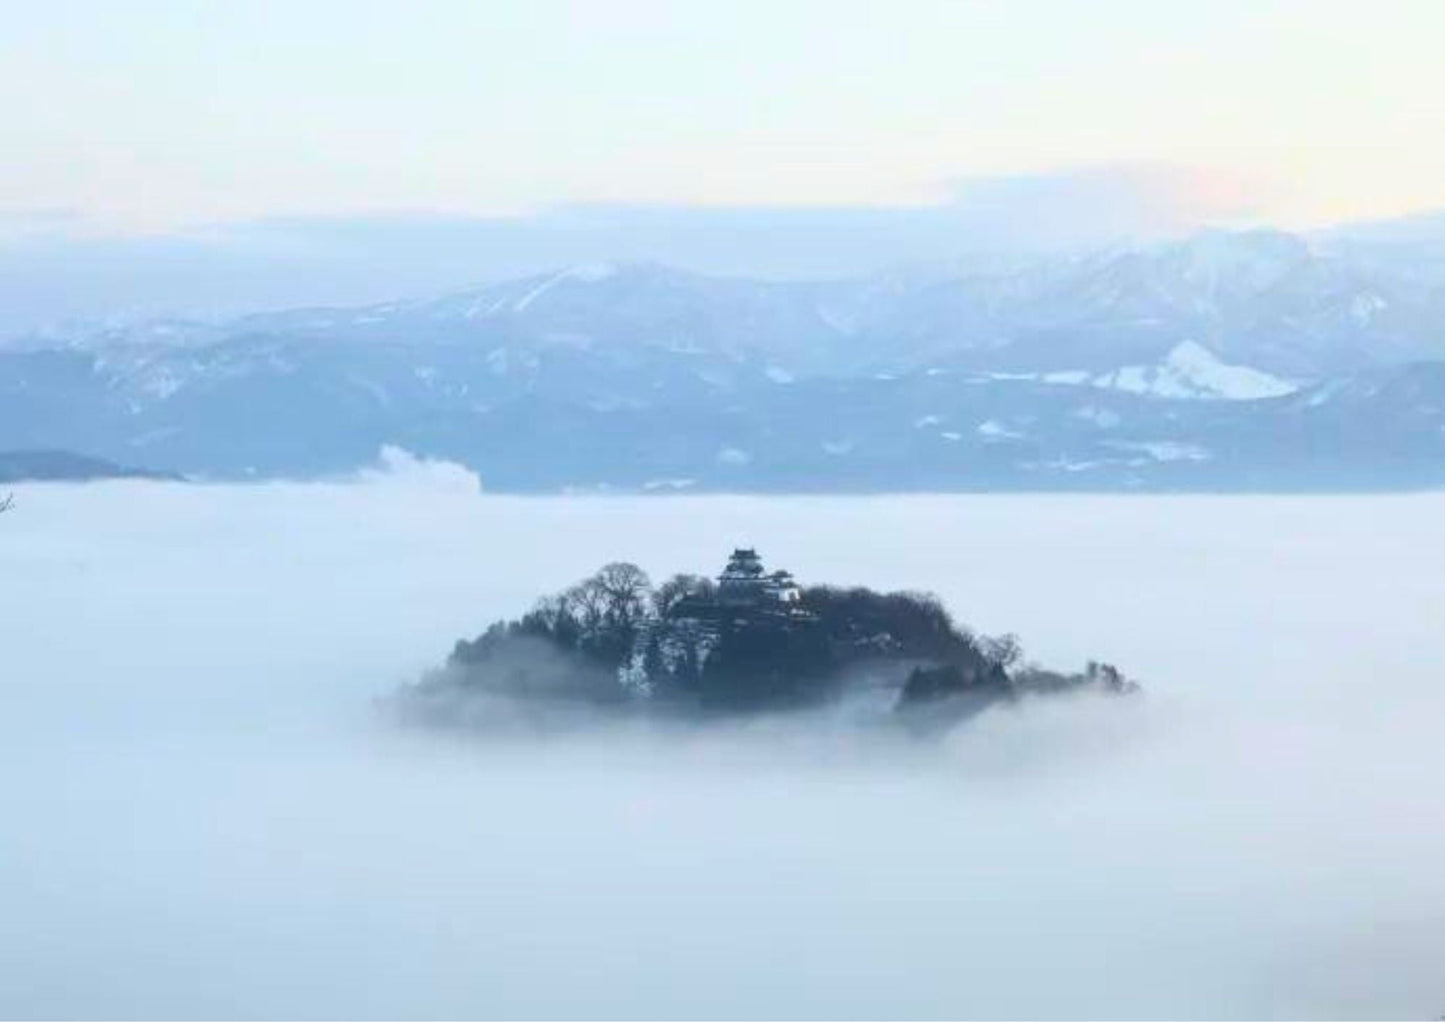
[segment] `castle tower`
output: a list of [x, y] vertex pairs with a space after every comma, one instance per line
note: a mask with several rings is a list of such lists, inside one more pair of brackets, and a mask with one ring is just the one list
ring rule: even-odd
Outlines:
[[738, 548], [733, 551], [723, 572], [718, 578], [718, 598], [721, 603], [737, 605], [753, 605], [766, 598], [768, 585], [761, 560], [753, 548]]

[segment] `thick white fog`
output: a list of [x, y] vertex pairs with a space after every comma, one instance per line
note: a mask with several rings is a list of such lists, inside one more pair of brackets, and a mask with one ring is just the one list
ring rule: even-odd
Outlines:
[[[1445, 1010], [1445, 821], [1440, 792], [1445, 770], [1445, 497], [1308, 498], [1038, 497], [523, 499], [483, 496], [460, 469], [402, 462], [359, 482], [238, 487], [135, 483], [22, 487], [0, 525], [0, 892], [0, 1016], [730, 1016], [1435, 1017]], [[445, 656], [453, 641], [614, 559], [637, 560], [653, 574], [712, 570], [739, 543], [809, 580], [934, 590], [976, 629], [1019, 632], [1033, 658], [1062, 668], [1107, 658], [1144, 683], [1143, 698], [1036, 703], [986, 714], [939, 747], [873, 747], [843, 727], [751, 727], [699, 737], [615, 733], [498, 743], [390, 731], [371, 702]]]

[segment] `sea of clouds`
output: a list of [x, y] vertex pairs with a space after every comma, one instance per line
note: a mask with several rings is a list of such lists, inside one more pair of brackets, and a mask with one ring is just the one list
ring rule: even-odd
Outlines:
[[[22, 487], [0, 525], [0, 1016], [55, 1017], [625, 1017], [1437, 1017], [1445, 1007], [1445, 815], [1439, 811], [1445, 764], [1445, 497], [1234, 497], [514, 498], [483, 495], [466, 472], [393, 454], [378, 471], [332, 483], [219, 486], [132, 482]], [[990, 712], [939, 745], [880, 744], [824, 718], [669, 735], [605, 729], [544, 739], [467, 739], [394, 730], [374, 702], [444, 657], [453, 641], [614, 559], [636, 560], [654, 574], [715, 570], [733, 545], [750, 545], [801, 579], [932, 590], [982, 632], [1017, 631], [1038, 661], [1072, 669], [1090, 657], [1114, 661], [1146, 686], [1142, 698], [1061, 700]]]

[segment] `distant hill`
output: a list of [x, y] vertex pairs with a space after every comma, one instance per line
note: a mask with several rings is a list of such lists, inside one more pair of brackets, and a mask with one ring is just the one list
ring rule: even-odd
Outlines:
[[341, 472], [371, 462], [384, 444], [469, 465], [492, 491], [614, 489], [648, 491], [1137, 490], [1380, 489], [1445, 486], [1445, 268], [1353, 239], [1324, 242], [1278, 232], [1206, 233], [1183, 242], [1062, 257], [974, 261], [847, 280], [779, 282], [703, 276], [649, 263], [586, 264], [428, 299], [344, 309], [299, 309], [209, 323], [157, 320], [24, 338], [0, 350], [0, 446], [86, 450], [122, 463], [136, 457], [165, 470], [246, 479]]
[[136, 478], [180, 480], [180, 475], [120, 465], [103, 459], [60, 450], [0, 450], [0, 484], [31, 481], [85, 481], [122, 478]]

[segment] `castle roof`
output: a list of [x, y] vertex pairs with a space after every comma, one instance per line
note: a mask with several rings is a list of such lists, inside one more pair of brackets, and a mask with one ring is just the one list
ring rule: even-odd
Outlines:
[[720, 578], [729, 581], [762, 577], [763, 572], [762, 562], [755, 549], [749, 548], [737, 548], [732, 553]]

